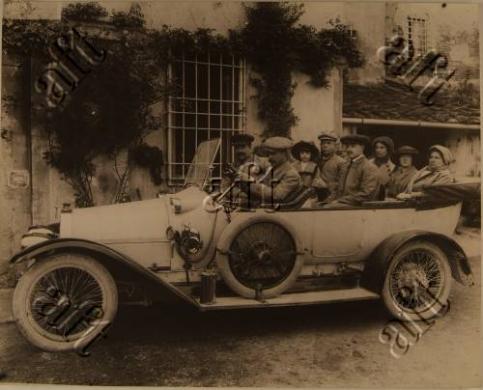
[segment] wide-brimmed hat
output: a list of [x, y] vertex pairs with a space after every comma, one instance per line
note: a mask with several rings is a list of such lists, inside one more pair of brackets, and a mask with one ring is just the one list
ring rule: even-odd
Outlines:
[[359, 144], [365, 146], [369, 144], [369, 137], [359, 134], [353, 134], [349, 135], [341, 136], [340, 140], [342, 144]]
[[415, 155], [419, 154], [419, 151], [415, 148], [408, 145], [404, 145], [400, 147], [399, 147], [397, 151], [397, 155], [399, 156], [404, 155]]
[[455, 161], [453, 155], [449, 149], [441, 145], [433, 145], [429, 148], [429, 152], [435, 151], [439, 152], [443, 159], [445, 165], [448, 165]]
[[376, 143], [381, 143], [386, 146], [386, 147], [391, 155], [392, 154], [394, 153], [394, 148], [395, 148], [393, 140], [389, 137], [385, 136], [381, 136], [374, 138], [372, 142], [372, 147], [374, 148]]
[[320, 141], [327, 140], [336, 142], [338, 140], [338, 136], [333, 132], [321, 132], [318, 137], [318, 138]]
[[254, 138], [251, 134], [243, 133], [237, 133], [239, 134], [234, 134], [231, 139], [232, 146], [233, 145], [251, 145], [254, 140]]
[[310, 153], [311, 155], [311, 160], [315, 161], [318, 159], [319, 155], [319, 151], [318, 149], [313, 142], [301, 141], [297, 143], [292, 147], [291, 152], [294, 158], [298, 159], [300, 158], [300, 154], [302, 151], [306, 151]]

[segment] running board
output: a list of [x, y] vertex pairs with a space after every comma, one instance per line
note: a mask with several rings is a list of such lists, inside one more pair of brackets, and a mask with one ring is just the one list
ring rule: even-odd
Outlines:
[[249, 308], [278, 307], [308, 305], [347, 301], [352, 301], [374, 299], [379, 299], [379, 295], [363, 288], [352, 288], [350, 289], [345, 289], [291, 293], [287, 293], [274, 298], [263, 300], [258, 300], [239, 297], [217, 297], [214, 303], [208, 304], [201, 303], [196, 298], [196, 303], [201, 311], [230, 309]]

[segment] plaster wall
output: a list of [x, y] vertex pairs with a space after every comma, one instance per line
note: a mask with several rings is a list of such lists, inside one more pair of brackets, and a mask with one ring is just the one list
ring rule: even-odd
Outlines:
[[[30, 104], [9, 107], [2, 102], [2, 129], [12, 130], [13, 137], [10, 142], [0, 138], [0, 197], [1, 201], [0, 216], [2, 222], [0, 228], [0, 262], [19, 249], [20, 239], [30, 224], [46, 224], [58, 221], [63, 202], [74, 204], [73, 190], [60, 176], [57, 171], [49, 167], [42, 155], [49, 149], [45, 131], [35, 120], [27, 121], [31, 110]], [[187, 29], [210, 28], [225, 34], [232, 28], [239, 28], [245, 21], [244, 10], [241, 2], [141, 2], [141, 6], [149, 28], [161, 28], [163, 24]], [[308, 86], [306, 75], [294, 74], [294, 80], [297, 85], [292, 101], [295, 113], [300, 120], [292, 130], [292, 137], [296, 140], [300, 139], [317, 141], [317, 134], [322, 130], [341, 131], [341, 99], [342, 87], [340, 70], [334, 69], [331, 74], [329, 88], [321, 89]], [[115, 173], [113, 161], [99, 157], [95, 162], [98, 168], [92, 186], [95, 204], [107, 204], [111, 202], [117, 188], [118, 178]], [[9, 58], [4, 59], [2, 78], [3, 95], [18, 98], [25, 98], [25, 89], [32, 88], [32, 84], [42, 64], [37, 64], [30, 70], [29, 81], [18, 72], [18, 65], [8, 64]], [[10, 3], [5, 9], [5, 17], [22, 17], [59, 19], [62, 6], [68, 2], [26, 3], [23, 7]], [[154, 186], [147, 170], [135, 167], [130, 170], [128, 192], [132, 200], [153, 198], [160, 190], [166, 190], [165, 186]], [[300, 23], [311, 24], [318, 28], [327, 27], [328, 20], [344, 13], [340, 3], [307, 3]], [[11, 189], [7, 184], [7, 173], [13, 169], [29, 170], [26, 134], [31, 128], [32, 180], [27, 189]], [[247, 81], [245, 95], [247, 111], [246, 130], [254, 134], [260, 139], [264, 126], [257, 118], [257, 107], [253, 89]], [[146, 138], [147, 143], [160, 147], [166, 157], [168, 148], [167, 141], [165, 102], [157, 102], [155, 110], [163, 120], [160, 127]], [[109, 10], [128, 11], [131, 2], [102, 2], [103, 6]], [[125, 167], [127, 157], [123, 155], [118, 162], [121, 173]], [[248, 65], [245, 81], [254, 75]]]
[[[2, 96], [1, 113], [2, 119], [0, 133], [0, 226], [0, 263], [12, 255], [14, 250], [19, 247], [20, 238], [31, 222], [31, 203], [30, 186], [28, 174], [28, 167], [27, 140], [25, 130], [25, 120], [26, 116], [25, 103], [25, 92], [22, 88], [22, 81], [24, 77], [24, 66], [20, 60], [15, 58], [6, 59], [2, 60]], [[24, 178], [19, 181], [12, 182], [15, 171]]]

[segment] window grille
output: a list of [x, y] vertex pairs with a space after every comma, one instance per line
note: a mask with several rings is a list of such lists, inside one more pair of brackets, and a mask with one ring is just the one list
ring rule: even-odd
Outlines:
[[407, 38], [408, 44], [414, 48], [414, 56], [424, 56], [429, 49], [428, 46], [428, 24], [426, 19], [422, 18], [411, 17], [407, 16]]
[[177, 56], [175, 61], [171, 64], [168, 75], [174, 86], [168, 100], [168, 172], [169, 184], [175, 186], [179, 185], [183, 182], [197, 146], [202, 142], [210, 139], [221, 138], [220, 152], [214, 164], [213, 177], [217, 178], [221, 177], [222, 164], [233, 161], [231, 142], [232, 135], [238, 132], [243, 132], [246, 124], [245, 105], [245, 64], [243, 59], [230, 55], [209, 53], [205, 55], [190, 56], [183, 54]]

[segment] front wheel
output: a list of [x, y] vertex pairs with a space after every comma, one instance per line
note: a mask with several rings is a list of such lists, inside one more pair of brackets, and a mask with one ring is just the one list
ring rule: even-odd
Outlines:
[[410, 321], [430, 319], [448, 308], [448, 298], [450, 293], [452, 278], [451, 269], [446, 254], [436, 245], [426, 241], [414, 241], [403, 246], [394, 256], [386, 273], [382, 294], [383, 300], [389, 312], [395, 317], [402, 320]]
[[118, 295], [115, 282], [110, 273], [96, 260], [86, 255], [74, 253], [59, 253], [38, 261], [22, 276], [17, 285], [13, 297], [13, 314], [20, 331], [30, 343], [41, 349], [48, 351], [62, 351], [81, 350], [88, 345], [104, 330], [111, 324], [117, 312], [118, 302]]

